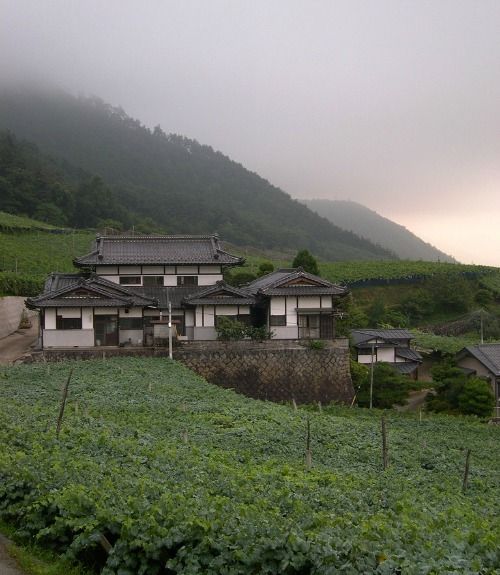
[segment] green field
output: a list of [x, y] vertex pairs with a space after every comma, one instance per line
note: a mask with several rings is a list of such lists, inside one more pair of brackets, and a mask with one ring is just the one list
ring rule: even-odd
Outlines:
[[[418, 416], [387, 413], [390, 468], [382, 471], [380, 413], [336, 407], [324, 408], [322, 412], [256, 401], [210, 385], [181, 366], [163, 359], [130, 359], [6, 367], [0, 374], [0, 519], [18, 527], [18, 533], [77, 558], [106, 575], [161, 574], [171, 573], [212, 575], [229, 574], [429, 574], [500, 573], [500, 519], [500, 429], [472, 419], [425, 415], [420, 423]], [[73, 366], [69, 399], [59, 440], [55, 433], [62, 386]], [[461, 492], [466, 447], [472, 449], [470, 477], [466, 493]], [[307, 417], [311, 428], [312, 469], [306, 469], [304, 458]], [[111, 545], [109, 555], [102, 548]]]

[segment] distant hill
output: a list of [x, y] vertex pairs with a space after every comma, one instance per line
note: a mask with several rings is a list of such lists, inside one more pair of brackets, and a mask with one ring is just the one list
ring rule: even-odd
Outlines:
[[[97, 98], [75, 97], [63, 92], [52, 93], [4, 91], [0, 96], [0, 129], [9, 130], [16, 138], [35, 143], [42, 154], [57, 166], [55, 179], [61, 181], [62, 190], [70, 205], [67, 210], [54, 189], [44, 197], [40, 189], [30, 188], [28, 173], [33, 162], [23, 162], [27, 184], [12, 194], [14, 184], [10, 173], [9, 205], [3, 203], [0, 208], [12, 213], [33, 216], [53, 224], [86, 227], [100, 226], [103, 220], [117, 220], [108, 223], [129, 226], [138, 218], [170, 233], [205, 233], [218, 232], [222, 238], [235, 244], [275, 250], [295, 251], [304, 247], [325, 260], [352, 260], [397, 259], [392, 252], [331, 223], [265, 180], [210, 147], [178, 135], [167, 135], [159, 126], [150, 131], [119, 108], [115, 108]], [[17, 142], [17, 147], [27, 148], [29, 144]], [[41, 161], [36, 152], [32, 150], [36, 163]], [[0, 179], [4, 159], [0, 157]], [[50, 205], [48, 210], [43, 204], [46, 200]]]
[[314, 199], [310, 200], [300, 200], [311, 209], [329, 220], [334, 224], [344, 229], [349, 230], [360, 236], [393, 252], [401, 259], [452, 262], [456, 260], [418, 237], [403, 226], [396, 223], [386, 218], [358, 203], [351, 201]]

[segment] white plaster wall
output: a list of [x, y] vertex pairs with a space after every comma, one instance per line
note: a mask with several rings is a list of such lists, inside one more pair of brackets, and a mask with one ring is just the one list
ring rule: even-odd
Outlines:
[[108, 274], [113, 275], [117, 275], [118, 273], [118, 266], [96, 266], [96, 274], [99, 275], [106, 275]]
[[56, 311], [54, 308], [50, 308], [45, 310], [45, 329], [48, 330], [52, 329], [56, 330]]
[[222, 281], [223, 277], [222, 275], [199, 275], [198, 278], [198, 285], [202, 286], [206, 286], [213, 285], [218, 281]]
[[93, 329], [93, 309], [91, 308], [83, 308], [82, 311], [82, 329]]
[[57, 311], [57, 315], [58, 315], [64, 318], [80, 318], [81, 316], [81, 308], [72, 307], [70, 308], [58, 308]]
[[320, 297], [318, 296], [299, 296], [298, 301], [298, 308], [319, 308], [320, 306]]
[[215, 311], [214, 306], [206, 305], [202, 307], [204, 307], [204, 326], [206, 327], [210, 327], [215, 325]]
[[177, 286], [177, 276], [173, 275], [168, 275], [164, 276], [164, 286]]
[[164, 267], [162, 266], [142, 266], [142, 271], [143, 275], [163, 275], [164, 273]]
[[141, 275], [141, 266], [134, 266], [120, 265], [119, 268], [119, 274], [122, 275]]
[[325, 295], [327, 296], [321, 296], [321, 307], [326, 308], [331, 308], [332, 306], [332, 296], [331, 296]]
[[286, 320], [287, 326], [297, 326], [297, 314], [295, 308], [297, 307], [296, 298], [292, 296], [287, 296], [287, 315]]
[[195, 325], [197, 326], [201, 326], [203, 325], [203, 321], [202, 306], [196, 306]]
[[177, 275], [197, 275], [198, 273], [198, 266], [177, 266]]
[[378, 348], [377, 351], [377, 361], [380, 362], [394, 362], [395, 353], [394, 352], [394, 348]]
[[195, 325], [195, 315], [194, 310], [189, 309], [185, 311], [185, 326], [187, 327], [191, 327]]
[[271, 297], [270, 308], [270, 314], [273, 315], [285, 315], [286, 308], [285, 301], [285, 297]]
[[[372, 358], [371, 354], [367, 354], [369, 355], [358, 355], [358, 362], [361, 363], [366, 364], [370, 364], [372, 360]], [[374, 353], [373, 360], [375, 363], [376, 361], [376, 356]]]
[[[225, 316], [229, 316], [238, 315], [238, 306], [232, 305], [233, 306], [227, 305], [218, 305], [217, 308], [217, 315], [220, 316], [224, 315]], [[246, 312], [241, 312], [244, 313]]]
[[55, 347], [59, 348], [78, 347], [94, 347], [94, 329], [84, 330], [61, 330], [43, 329], [43, 337], [44, 347]]

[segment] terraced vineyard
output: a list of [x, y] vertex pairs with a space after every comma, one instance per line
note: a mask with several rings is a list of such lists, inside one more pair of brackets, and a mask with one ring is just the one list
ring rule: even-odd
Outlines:
[[[380, 413], [335, 407], [320, 412], [255, 401], [209, 385], [181, 366], [163, 359], [130, 359], [13, 367], [0, 373], [0, 518], [17, 526], [20, 533], [85, 562], [104, 574], [295, 574], [429, 574], [500, 573], [499, 525], [500, 429], [471, 419], [431, 416], [417, 417], [388, 413], [389, 468], [383, 472], [380, 451]], [[73, 367], [70, 394], [59, 439], [55, 432], [62, 385]], [[306, 421], [310, 418], [312, 467], [308, 470], [304, 463]], [[467, 492], [461, 492], [466, 447], [473, 450]]]

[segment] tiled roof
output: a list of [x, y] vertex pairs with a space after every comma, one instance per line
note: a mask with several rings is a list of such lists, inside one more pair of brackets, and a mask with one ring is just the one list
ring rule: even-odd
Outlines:
[[397, 357], [403, 358], [409, 361], [413, 361], [422, 362], [423, 360], [422, 356], [416, 351], [410, 348], [406, 347], [398, 347], [395, 352]]
[[206, 288], [196, 293], [185, 297], [185, 303], [193, 305], [205, 304], [214, 305], [251, 305], [255, 303], [255, 298], [248, 291], [231, 286], [222, 281], [218, 281], [215, 285]]
[[96, 238], [95, 246], [92, 252], [74, 260], [75, 265], [79, 267], [102, 265], [166, 265], [201, 264], [237, 265], [243, 262], [243, 258], [234, 256], [222, 250], [217, 236], [211, 235], [203, 236], [173, 235], [171, 236], [100, 236]]
[[375, 338], [384, 340], [397, 342], [399, 340], [408, 340], [413, 338], [414, 336], [410, 331], [403, 329], [362, 329], [360, 330], [351, 330], [351, 335], [355, 346], [356, 345], [361, 344]]
[[[281, 269], [266, 275], [250, 283], [246, 287], [251, 293], [271, 296], [288, 295], [345, 295], [349, 292], [347, 288], [332, 283], [327, 280], [304, 271], [302, 268], [289, 268], [287, 269]], [[296, 280], [302, 280], [306, 282], [310, 282], [310, 285], [285, 285]]]
[[459, 357], [464, 355], [464, 352], [467, 352], [475, 358], [487, 368], [492, 373], [496, 376], [500, 376], [500, 343], [492, 343], [488, 344], [480, 344], [466, 347], [459, 353]]
[[[86, 276], [71, 274], [52, 274], [46, 281], [43, 293], [37, 297], [27, 298], [26, 303], [27, 307], [35, 309], [49, 307], [107, 307], [156, 306], [156, 301], [96, 275]], [[82, 294], [70, 295], [74, 292], [82, 289]]]
[[196, 294], [205, 289], [203, 286], [175, 286], [171, 287], [153, 286], [148, 286], [144, 287], [131, 287], [128, 289], [146, 297], [152, 298], [158, 301], [158, 307], [162, 309], [168, 309], [168, 302], [171, 301], [172, 308], [177, 309], [182, 308], [182, 303], [185, 297], [192, 294]]
[[410, 374], [414, 372], [420, 366], [419, 362], [413, 362], [409, 361], [411, 362], [404, 362], [390, 363], [390, 365], [401, 373], [404, 374]]

